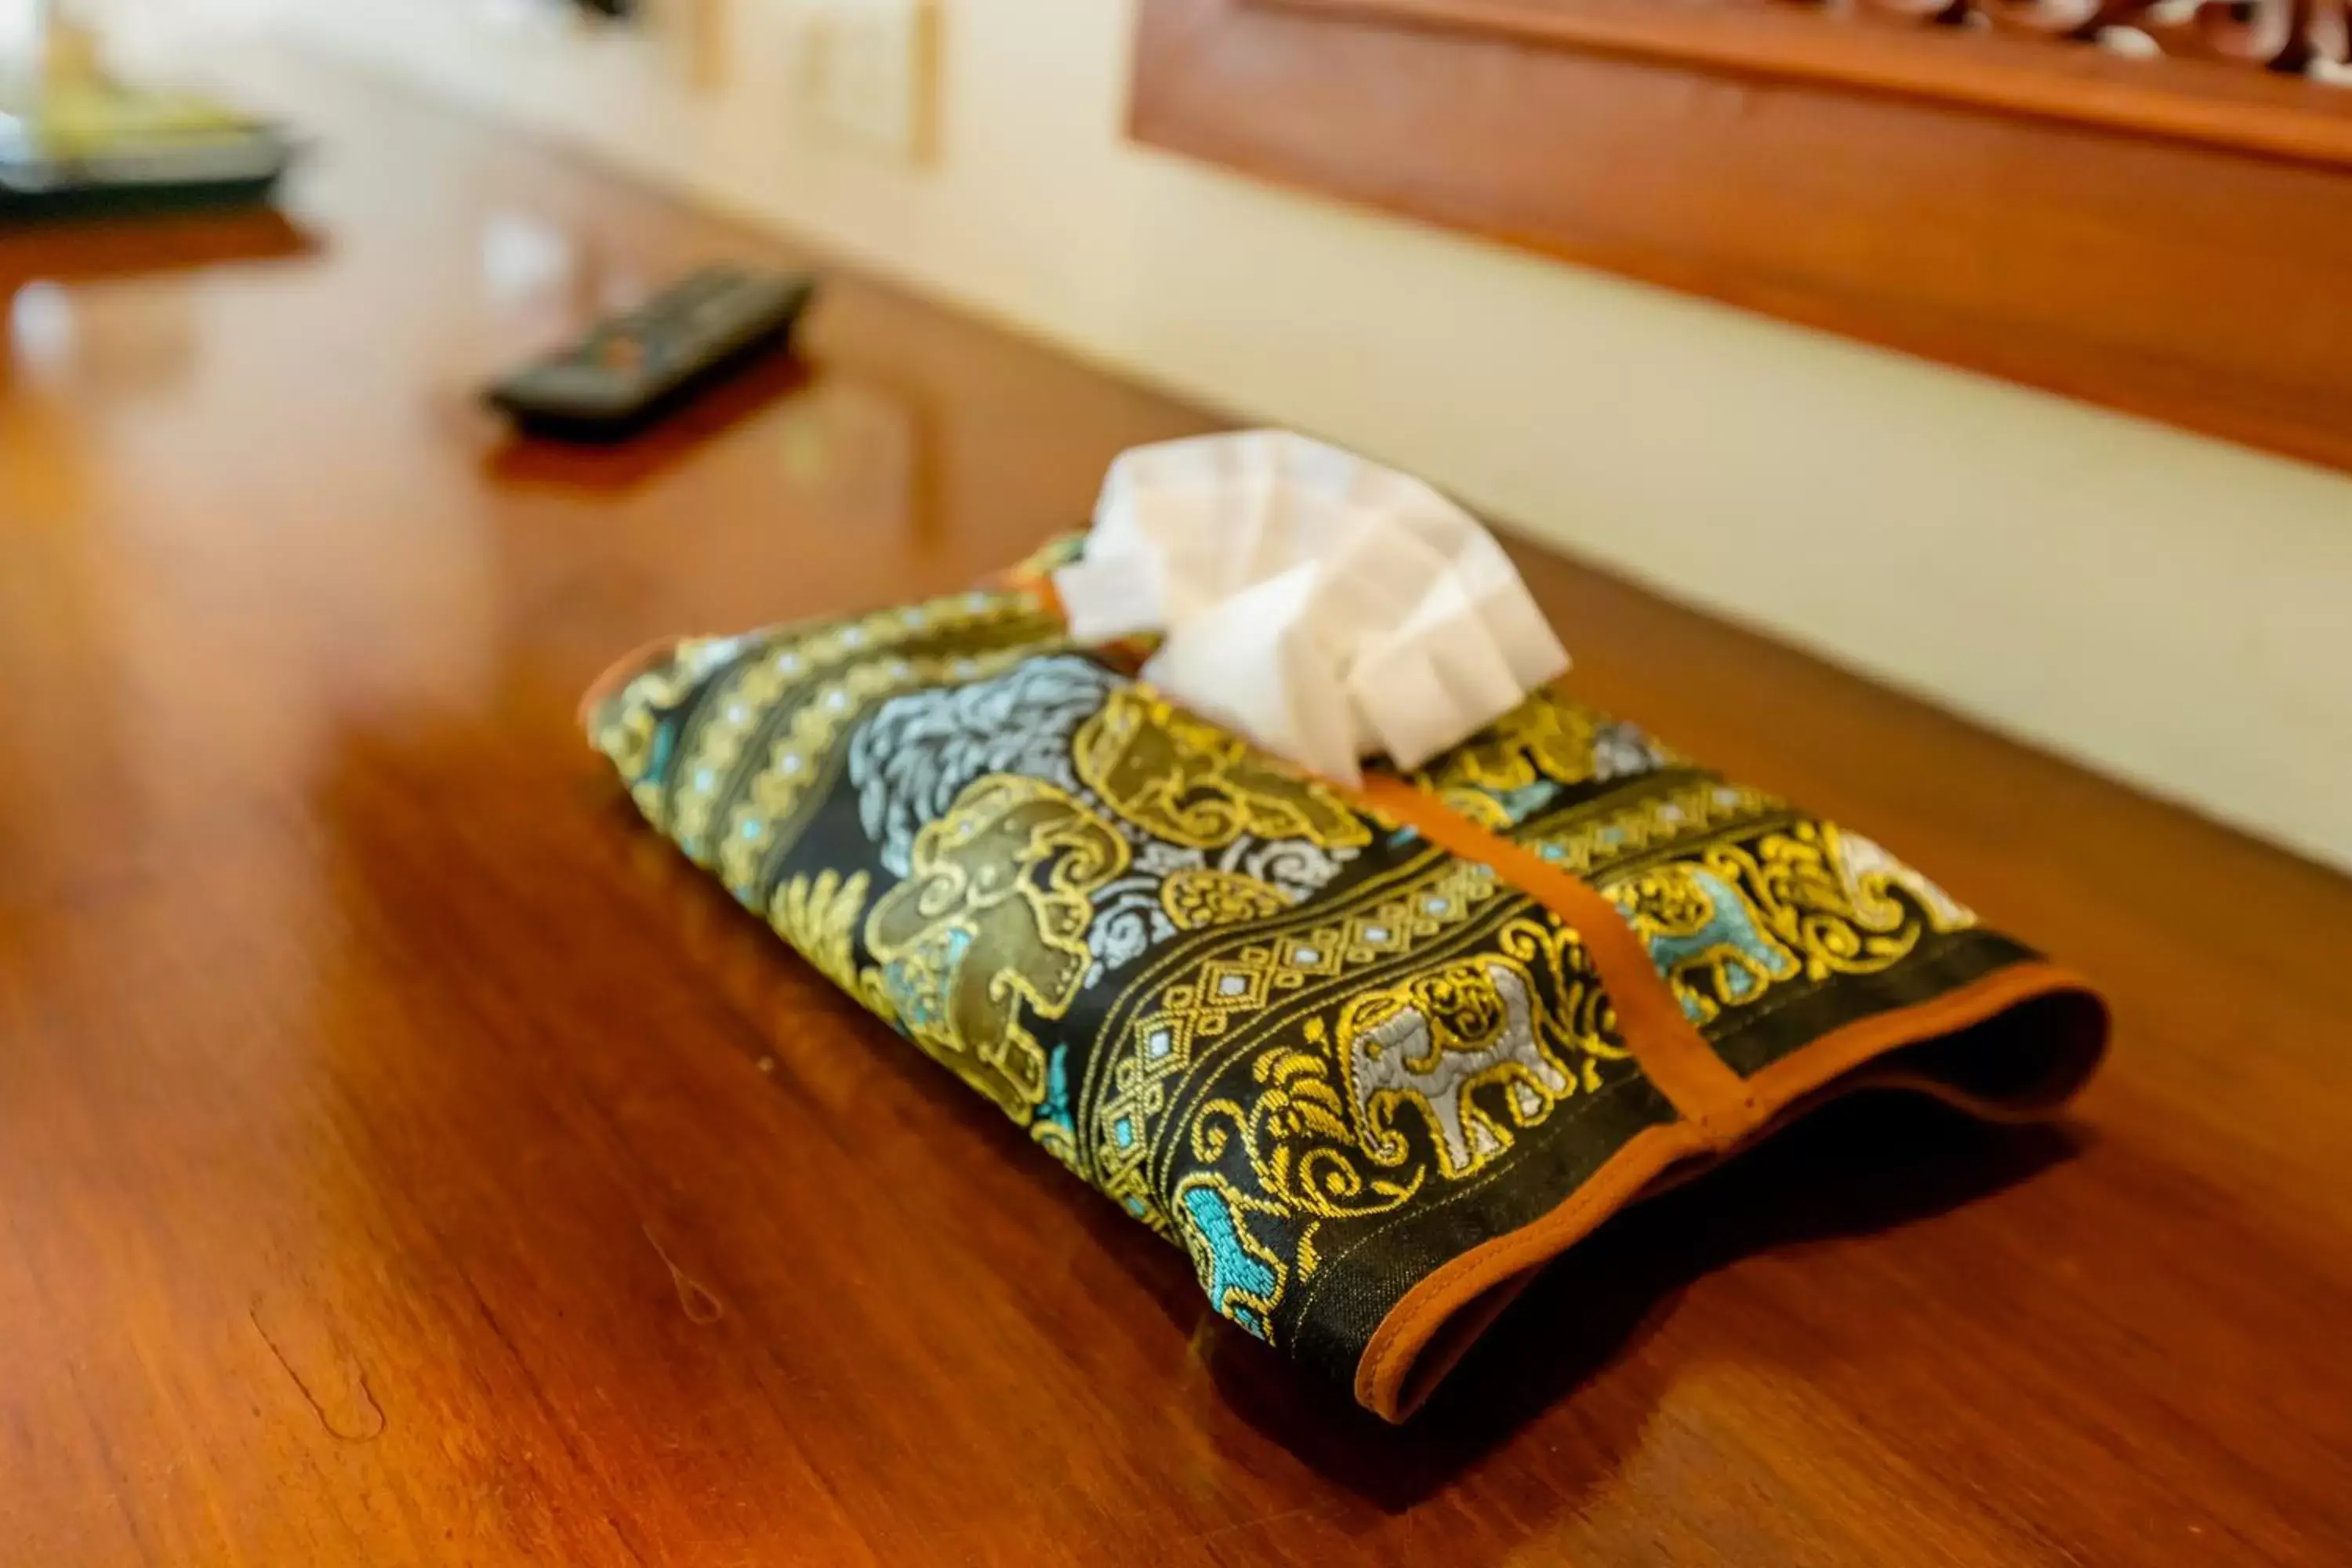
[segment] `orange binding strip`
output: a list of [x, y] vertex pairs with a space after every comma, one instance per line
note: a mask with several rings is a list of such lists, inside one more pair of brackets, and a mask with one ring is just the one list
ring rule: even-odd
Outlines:
[[1391, 774], [1368, 773], [1360, 793], [1370, 805], [1458, 857], [1488, 865], [1512, 886], [1534, 898], [1560, 918], [1581, 939], [1613, 1006], [1620, 1036], [1640, 1068], [1712, 1148], [1726, 1148], [1754, 1125], [1762, 1114], [1748, 1087], [1701, 1037], [1657, 971], [1643, 943], [1615, 905], [1591, 885], [1525, 848], [1463, 817], [1435, 797]]
[[[2048, 1117], [2087, 1079], [2102, 1054], [2106, 1023], [2104, 1003], [2078, 975], [2049, 963], [2027, 962], [1992, 972], [1958, 989], [1914, 1005], [1856, 1021], [1796, 1050], [1751, 1079], [1766, 1120], [1793, 1115], [1823, 1096], [1879, 1082], [1927, 1090], [1976, 1114], [2011, 1121]], [[1408, 1415], [1529, 1276], [1626, 1205], [1723, 1159], [1688, 1121], [1654, 1126], [1638, 1133], [1595, 1173], [1540, 1218], [1457, 1256], [1415, 1284], [1379, 1324], [1358, 1363], [1354, 1389], [1360, 1403], [1391, 1422]], [[1952, 1034], [2033, 1001], [2063, 997], [2074, 1004], [2069, 1036], [2044, 1080], [2017, 1104], [1993, 1100], [1897, 1069], [1874, 1075], [1866, 1064], [1892, 1050]], [[1760, 1120], [1750, 1139], [1769, 1131]]]

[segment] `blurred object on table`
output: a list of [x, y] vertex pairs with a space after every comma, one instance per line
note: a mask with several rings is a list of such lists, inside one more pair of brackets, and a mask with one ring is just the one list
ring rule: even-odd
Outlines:
[[254, 205], [268, 202], [294, 153], [294, 144], [279, 127], [189, 92], [130, 87], [112, 80], [104, 68], [94, 33], [37, 5], [22, 8], [0, 35], [0, 227], [33, 221]]

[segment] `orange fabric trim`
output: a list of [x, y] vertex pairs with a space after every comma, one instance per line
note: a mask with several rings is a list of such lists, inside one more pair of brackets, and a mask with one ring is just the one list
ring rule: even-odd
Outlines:
[[575, 723], [585, 730], [596, 708], [684, 639], [677, 635], [654, 639], [640, 645], [604, 668], [589, 685], [575, 710]]
[[1759, 1116], [1748, 1088], [1721, 1059], [1688, 1019], [1638, 936], [1615, 904], [1589, 884], [1521, 847], [1462, 816], [1435, 797], [1391, 774], [1368, 773], [1360, 793], [1369, 803], [1456, 856], [1488, 865], [1514, 887], [1538, 900], [1579, 934], [1611, 999], [1621, 1037], [1644, 1074], [1710, 1143], [1728, 1146]]
[[1067, 626], [1067, 613], [1058, 593], [1058, 585], [1050, 573], [1037, 573], [1033, 575], [1017, 576], [1011, 580], [1010, 586], [1028, 590], [1039, 598], [1043, 611]]
[[1360, 1358], [1353, 1389], [1359, 1403], [1393, 1424], [1409, 1416], [1475, 1338], [1465, 1334], [1444, 1347], [1431, 1366], [1420, 1365], [1433, 1342], [1461, 1311], [1517, 1278], [1522, 1279], [1582, 1238], [1638, 1196], [1663, 1173], [1684, 1160], [1705, 1155], [1709, 1146], [1696, 1126], [1686, 1121], [1648, 1127], [1635, 1136], [1554, 1209], [1526, 1226], [1457, 1256], [1415, 1285], [1384, 1317]]
[[[1686, 1162], [1714, 1163], [1728, 1153], [1687, 1122], [1644, 1129], [1554, 1209], [1527, 1226], [1457, 1256], [1418, 1283], [1391, 1310], [1370, 1340], [1356, 1369], [1355, 1392], [1359, 1402], [1392, 1423], [1409, 1415], [1473, 1336], [1431, 1349], [1454, 1316], [1559, 1255], [1629, 1203], [1659, 1185]], [[1757, 1073], [1747, 1088], [1775, 1125], [1805, 1106], [1800, 1102], [1880, 1081], [1853, 1070], [1881, 1053], [1955, 1033], [2037, 997], [2074, 993], [2096, 1004], [2098, 998], [2078, 976], [2053, 963], [2031, 963], [2006, 967], [1937, 997], [1836, 1029]], [[2047, 1092], [2022, 1113], [2048, 1115], [2088, 1076], [2103, 1050], [2104, 1014], [2099, 1029], [2085, 1037]], [[1933, 1091], [1965, 1109], [2019, 1120], [2021, 1111], [1937, 1083]], [[1751, 1146], [1769, 1128], [1761, 1116], [1738, 1147]], [[1884, 1081], [1929, 1088], [1927, 1081], [1895, 1076]], [[1422, 1366], [1426, 1352], [1439, 1359]]]
[[2049, 1086], [2030, 1102], [2011, 1103], [1975, 1095], [1956, 1085], [1923, 1076], [1891, 1074], [1873, 1081], [1927, 1092], [1971, 1114], [1990, 1121], [2028, 1121], [2046, 1117], [2083, 1085], [2105, 1052], [2105, 1004], [2084, 979], [2058, 964], [2037, 962], [2009, 965], [1949, 992], [1906, 1008], [1861, 1019], [1831, 1031], [1760, 1069], [1747, 1081], [1760, 1101], [1778, 1110], [1822, 1088], [1868, 1061], [1899, 1047], [1951, 1034], [2038, 997], [2075, 994], [2095, 1009], [2096, 1027], [2079, 1041], [2063, 1043]]

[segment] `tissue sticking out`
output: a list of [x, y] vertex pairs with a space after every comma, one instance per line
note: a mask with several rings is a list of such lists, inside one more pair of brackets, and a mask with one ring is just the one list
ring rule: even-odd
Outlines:
[[1134, 447], [1110, 466], [1083, 558], [1054, 576], [1076, 638], [1092, 644], [1150, 632], [1163, 639], [1142, 675], [1175, 700], [1326, 778], [1360, 783], [1360, 759], [1382, 754], [1407, 770], [1471, 735], [1568, 667], [1569, 658], [1497, 542], [1471, 516], [1424, 482], [1293, 433], [1268, 429]]

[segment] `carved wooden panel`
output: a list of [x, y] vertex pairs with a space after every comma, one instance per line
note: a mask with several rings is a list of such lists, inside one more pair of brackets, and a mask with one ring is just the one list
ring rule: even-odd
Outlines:
[[2347, 0], [1243, 0], [1245, 5], [1682, 63], [1738, 73], [1910, 95], [2298, 158], [2352, 164], [2352, 65]]
[[[2113, 28], [2134, 32], [2158, 53], [2319, 75], [2318, 65], [2352, 65], [2352, 30], [2344, 0], [1858, 0], [1866, 13], [1931, 25], [1984, 25], [2012, 38], [2097, 42]], [[1832, 9], [1825, 0], [1798, 0]]]
[[2352, 89], [2343, 84], [2345, 0], [2251, 0], [2240, 7], [2115, 0], [1144, 0], [1132, 125], [1144, 141], [1648, 280], [2352, 469]]
[[[2352, 6], [2345, 0], [1639, 0], [1658, 27], [1668, 28], [1725, 12], [1797, 12], [1832, 21], [1887, 22], [1990, 31], [2013, 40], [2100, 43], [2125, 56], [2165, 55], [2305, 74], [2322, 80], [2336, 79], [2328, 67], [2352, 66]], [[1496, 6], [1468, 0], [1255, 0], [1268, 5], [1387, 15], [1475, 26], [1499, 14], [1551, 12], [1564, 18], [1601, 10], [1575, 0], [1519, 0]]]

